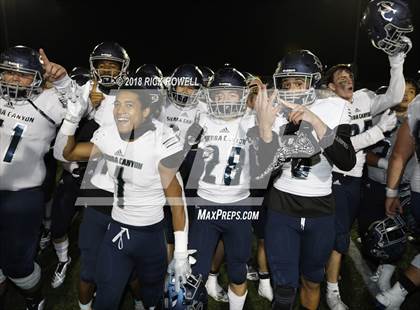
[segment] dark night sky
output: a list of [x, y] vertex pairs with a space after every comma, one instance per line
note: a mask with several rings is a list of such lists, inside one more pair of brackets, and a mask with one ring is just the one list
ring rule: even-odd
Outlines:
[[[37, 48], [43, 46], [51, 59], [62, 64], [69, 69], [77, 65], [88, 66], [88, 56], [94, 46], [104, 40], [115, 40], [125, 47], [131, 58], [131, 68], [135, 68], [144, 63], [157, 63], [167, 75], [179, 64], [190, 63], [209, 66], [215, 70], [227, 61], [241, 70], [263, 75], [271, 75], [282, 56], [290, 49], [299, 48], [309, 49], [319, 56], [324, 65], [353, 62], [359, 1], [363, 10], [368, 0], [258, 0], [251, 4], [241, 1], [201, 1], [146, 1], [142, 1], [52, 0], [0, 0], [2, 4], [0, 28], [2, 49], [10, 45], [22, 44]], [[360, 31], [357, 63], [359, 70], [358, 84], [374, 88], [388, 82], [388, 63], [385, 54], [371, 46], [364, 31]], [[419, 78], [417, 72], [420, 68], [420, 0], [410, 0], [415, 30], [410, 36], [415, 46], [406, 59], [405, 74]], [[139, 7], [134, 6], [135, 1]]]

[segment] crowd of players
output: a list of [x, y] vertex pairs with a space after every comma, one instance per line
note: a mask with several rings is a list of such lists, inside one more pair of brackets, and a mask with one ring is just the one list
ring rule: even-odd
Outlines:
[[[156, 65], [146, 64], [134, 71], [129, 67], [130, 59], [125, 49], [115, 42], [102, 42], [94, 48], [89, 57], [90, 69], [76, 68], [68, 74], [64, 67], [49, 60], [45, 51], [22, 46], [11, 47], [1, 54], [0, 65], [0, 309], [5, 309], [6, 286], [13, 285], [24, 295], [27, 309], [45, 309], [42, 271], [35, 258], [52, 241], [58, 260], [50, 285], [54, 288], [61, 287], [72, 264], [68, 242], [77, 242], [80, 252], [79, 306], [81, 310], [118, 309], [128, 283], [137, 309], [204, 309], [209, 296], [220, 302], [228, 302], [230, 309], [243, 309], [247, 294], [247, 279], [259, 280], [258, 294], [272, 302], [272, 309], [293, 309], [298, 291], [301, 309], [318, 309], [320, 300], [320, 284], [326, 280], [326, 301], [331, 310], [349, 309], [340, 298], [339, 285], [341, 258], [348, 252], [351, 229], [356, 219], [363, 253], [377, 268], [373, 281], [377, 282], [380, 292], [376, 297], [377, 307], [398, 310], [406, 296], [420, 286], [420, 255], [416, 256], [392, 287], [391, 279], [398, 261], [403, 255], [408, 233], [417, 234], [420, 217], [420, 102], [418, 82], [403, 76], [403, 63], [412, 43], [405, 35], [413, 30], [407, 5], [400, 0], [386, 1], [372, 0], [363, 17], [373, 44], [388, 55], [390, 70], [389, 86], [376, 92], [365, 89], [356, 90], [352, 67], [344, 64], [334, 65], [325, 74], [320, 59], [308, 50], [292, 51], [282, 58], [270, 81], [264, 81], [255, 75], [241, 72], [228, 64], [216, 71], [190, 64], [180, 65], [167, 80]], [[69, 240], [67, 235], [77, 212], [84, 210], [79, 229], [79, 240]], [[218, 284], [218, 273], [225, 262], [229, 283], [226, 291]], [[259, 271], [254, 272], [249, 260], [255, 255]], [[251, 251], [254, 233], [257, 239], [257, 253]]]

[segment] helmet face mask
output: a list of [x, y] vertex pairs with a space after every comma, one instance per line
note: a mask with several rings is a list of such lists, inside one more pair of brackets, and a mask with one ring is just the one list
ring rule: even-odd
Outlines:
[[[95, 47], [91, 54], [89, 59], [90, 69], [93, 77], [97, 80], [99, 84], [105, 87], [113, 87], [122, 85], [128, 73], [128, 68], [130, 61], [130, 59], [125, 49], [115, 42], [102, 42]], [[118, 66], [118, 69], [115, 67]]]
[[191, 274], [187, 278], [186, 284], [181, 284], [180, 292], [179, 290], [178, 294], [175, 290], [175, 279], [174, 275], [169, 275], [165, 288], [164, 309], [177, 310], [201, 310], [205, 309], [206, 304], [207, 300], [207, 295], [201, 275], [195, 276]]
[[411, 43], [407, 42], [405, 35], [413, 31], [413, 26], [411, 20], [411, 14], [407, 3], [400, 0], [371, 0], [368, 5], [365, 11], [362, 19], [362, 23], [366, 28], [367, 32], [372, 44], [375, 48], [383, 50], [387, 54], [392, 56], [400, 52], [407, 53], [411, 48]]
[[405, 34], [412, 31], [412, 28], [411, 30], [400, 28], [390, 23], [383, 26], [386, 33], [386, 36], [378, 41], [372, 39], [372, 43], [374, 47], [382, 50], [389, 55], [394, 55], [399, 52], [402, 51], [408, 52], [409, 46], [401, 39]]
[[[126, 74], [128, 67], [128, 63], [122, 59], [112, 57], [96, 56], [90, 58], [90, 65], [92, 73], [95, 77], [100, 85], [107, 87], [111, 87], [118, 84], [120, 80], [124, 78]], [[101, 68], [101, 63], [108, 62], [112, 61], [120, 67], [117, 69], [109, 68]]]
[[236, 69], [226, 65], [224, 67], [218, 70], [211, 78], [205, 92], [205, 97], [208, 108], [208, 112], [212, 117], [226, 120], [243, 116], [247, 109], [247, 104], [249, 92], [249, 89], [244, 75]]
[[[277, 73], [273, 75], [274, 86], [278, 91], [278, 98], [285, 101], [296, 104], [304, 105], [308, 105], [314, 102], [316, 98], [315, 88], [314, 90], [313, 84], [315, 80], [319, 80], [321, 77], [321, 73], [310, 74], [294, 72], [286, 72], [284, 73]], [[300, 89], [291, 89], [284, 87], [285, 80], [291, 78], [301, 80], [304, 87]]]
[[381, 221], [372, 222], [365, 236], [366, 243], [365, 244], [368, 248], [369, 254], [383, 262], [392, 261], [403, 255], [407, 239], [408, 228], [400, 215], [393, 218], [389, 217]]
[[[318, 57], [308, 50], [298, 50], [289, 53], [283, 57], [273, 75], [274, 88], [278, 90], [278, 99], [297, 104], [304, 105], [312, 104], [316, 99], [316, 95], [315, 88], [318, 82], [321, 80], [323, 68], [322, 64]], [[290, 84], [286, 87], [285, 82]]]
[[170, 101], [177, 106], [183, 109], [189, 109], [194, 108], [198, 103], [201, 96], [202, 98], [203, 79], [203, 75], [200, 69], [196, 66], [192, 64], [183, 64], [175, 69], [170, 78], [168, 82], [168, 97]]
[[[43, 82], [43, 70], [38, 53], [27, 47], [21, 46], [17, 46], [11, 48], [2, 54], [0, 66], [0, 96], [5, 100], [9, 102], [16, 103], [20, 101], [31, 100], [37, 97], [42, 92]], [[20, 80], [26, 81], [23, 83], [18, 81]]]
[[245, 114], [247, 107], [247, 99], [249, 91], [246, 87], [238, 87], [232, 86], [226, 87], [221, 86], [217, 87], [211, 87], [206, 90], [206, 98], [208, 105], [209, 110], [209, 114], [216, 118], [225, 119], [241, 117]]
[[[185, 86], [181, 86], [183, 89], [183, 91], [177, 91], [177, 87], [176, 86], [174, 87], [170, 87], [169, 91], [168, 92], [168, 97], [172, 103], [184, 109], [191, 109], [195, 107], [198, 103], [198, 99], [200, 98], [202, 92], [202, 88], [200, 87]], [[185, 87], [189, 87], [193, 89], [192, 91], [185, 91]]]

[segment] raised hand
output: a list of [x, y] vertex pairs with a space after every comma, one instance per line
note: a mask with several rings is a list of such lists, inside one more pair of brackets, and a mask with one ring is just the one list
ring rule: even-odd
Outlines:
[[281, 99], [281, 104], [285, 107], [291, 110], [288, 114], [288, 120], [293, 123], [296, 124], [300, 123], [302, 121], [307, 121], [308, 123], [312, 123], [315, 116], [315, 114], [306, 107], [302, 105], [292, 103], [282, 100]]
[[38, 50], [41, 58], [41, 62], [44, 70], [44, 79], [52, 83], [64, 77], [67, 73], [66, 69], [62, 66], [49, 60], [44, 50], [42, 48]]
[[104, 97], [103, 93], [97, 90], [98, 81], [95, 79], [94, 78], [92, 89], [89, 95], [89, 98], [94, 108], [95, 108], [101, 104], [105, 97]]
[[279, 111], [281, 110], [282, 106], [280, 105], [274, 106], [273, 104], [274, 100], [277, 96], [278, 91], [276, 89], [269, 97], [267, 93], [267, 89], [265, 85], [259, 86], [258, 84], [258, 92], [256, 97], [255, 104], [254, 108], [257, 114], [258, 125], [260, 130], [260, 135], [263, 140], [270, 143], [272, 136], [272, 127]]

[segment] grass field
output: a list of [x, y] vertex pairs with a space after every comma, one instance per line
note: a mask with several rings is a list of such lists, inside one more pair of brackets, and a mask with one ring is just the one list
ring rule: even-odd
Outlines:
[[[38, 258], [43, 270], [44, 280], [44, 288], [47, 299], [46, 310], [63, 310], [78, 309], [77, 291], [79, 267], [80, 267], [79, 256], [79, 252], [77, 246], [77, 228], [81, 218], [78, 218], [74, 223], [73, 228], [70, 234], [71, 241], [70, 254], [73, 261], [65, 282], [62, 286], [56, 289], [52, 289], [48, 284], [54, 271], [56, 262], [55, 252], [51, 246], [44, 251]], [[361, 276], [355, 267], [351, 257], [347, 256], [344, 261], [342, 267], [341, 295], [345, 303], [352, 309], [363, 310], [374, 309], [373, 299]], [[249, 291], [244, 309], [255, 310], [271, 309], [270, 303], [257, 294], [258, 282], [254, 282], [248, 281]], [[5, 310], [17, 310], [24, 309], [23, 299], [14, 288], [11, 288], [7, 294]], [[408, 297], [402, 308], [403, 310], [420, 310], [420, 291]], [[403, 268], [407, 266], [412, 258], [416, 253], [415, 249], [409, 245], [409, 249], [401, 262], [399, 267]], [[120, 309], [123, 310], [133, 309], [133, 301], [130, 293], [127, 293], [124, 299]], [[229, 309], [228, 304], [214, 302], [210, 297], [209, 305], [209, 309], [213, 310], [220, 309]], [[226, 272], [222, 269], [220, 280], [222, 286], [226, 288], [227, 284]], [[321, 310], [328, 309], [323, 299], [320, 308]], [[353, 232], [353, 240], [357, 238], [355, 230]]]

